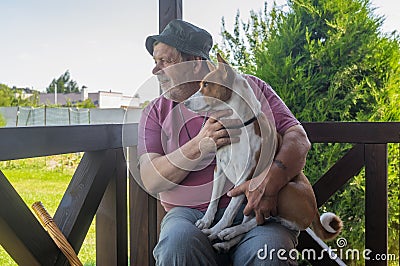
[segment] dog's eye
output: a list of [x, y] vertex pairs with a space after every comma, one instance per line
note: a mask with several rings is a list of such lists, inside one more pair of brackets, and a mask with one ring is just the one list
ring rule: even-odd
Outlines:
[[204, 82], [203, 85], [203, 87], [207, 87], [208, 86], [208, 82]]

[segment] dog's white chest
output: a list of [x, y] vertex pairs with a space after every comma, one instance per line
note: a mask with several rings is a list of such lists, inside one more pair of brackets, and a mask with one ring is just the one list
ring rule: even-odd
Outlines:
[[252, 177], [248, 177], [253, 168], [257, 165], [257, 161], [256, 154], [260, 150], [261, 144], [261, 137], [255, 134], [254, 133], [254, 125], [250, 125], [245, 128], [242, 128], [242, 133], [240, 136], [240, 142], [229, 145], [223, 147], [218, 150], [216, 155], [217, 163], [217, 167], [221, 167], [228, 179], [235, 185], [239, 180], [245, 180]]

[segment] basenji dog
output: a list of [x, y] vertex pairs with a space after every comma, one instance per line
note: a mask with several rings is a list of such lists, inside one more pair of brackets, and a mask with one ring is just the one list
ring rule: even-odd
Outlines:
[[[200, 90], [183, 102], [185, 106], [196, 113], [209, 112], [227, 109], [233, 110], [232, 119], [239, 119], [244, 122], [241, 126], [240, 141], [220, 148], [216, 151], [216, 165], [213, 182], [212, 197], [204, 216], [196, 222], [196, 226], [209, 236], [208, 237], [211, 241], [219, 239], [221, 242], [214, 243], [212, 247], [221, 252], [227, 251], [241, 240], [245, 233], [257, 226], [255, 217], [245, 216], [241, 224], [231, 227], [237, 213], [245, 199], [245, 195], [233, 197], [227, 207], [222, 217], [213, 227], [209, 228], [213, 221], [218, 208], [218, 200], [226, 191], [226, 181], [229, 180], [235, 187], [258, 175], [272, 164], [275, 155], [280, 145], [281, 137], [276, 131], [274, 122], [262, 110], [261, 103], [256, 97], [247, 80], [226, 63], [224, 59], [217, 54], [218, 66], [209, 64], [210, 71], [200, 83]], [[300, 173], [278, 193], [277, 217], [270, 217], [291, 229], [304, 230], [311, 225], [316, 234], [324, 240], [331, 239], [338, 235], [342, 227], [342, 221], [334, 213], [327, 213], [320, 216], [318, 212], [315, 196], [311, 185], [304, 174]], [[251, 183], [255, 190], [259, 184]]]

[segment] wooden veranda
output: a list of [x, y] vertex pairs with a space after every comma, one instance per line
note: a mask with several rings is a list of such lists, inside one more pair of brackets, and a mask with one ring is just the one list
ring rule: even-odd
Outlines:
[[[128, 265], [128, 257], [131, 265], [154, 265], [151, 251], [157, 241], [159, 221], [163, 213], [156, 199], [145, 193], [135, 181], [132, 175], [137, 175], [136, 163], [137, 124], [60, 126], [48, 127], [0, 128], [0, 161], [77, 152], [84, 152], [83, 158], [76, 170], [55, 214], [54, 219], [75, 250], [79, 251], [91, 223], [96, 213], [96, 265]], [[365, 166], [366, 192], [365, 190], [365, 246], [376, 254], [386, 254], [388, 238], [387, 229], [388, 206], [387, 199], [387, 143], [400, 143], [400, 122], [384, 123], [337, 123], [303, 123], [312, 143], [353, 143], [353, 147], [313, 185], [320, 207], [324, 202]], [[15, 261], [20, 265], [66, 265], [65, 258], [1, 171], [0, 172], [0, 243]], [[299, 238], [299, 250], [312, 248], [318, 252], [325, 248], [312, 235], [304, 231]], [[341, 260], [332, 260], [327, 253], [323, 259], [312, 261], [313, 265], [339, 265]], [[128, 190], [126, 170], [127, 166], [123, 148], [129, 146], [130, 162], [131, 167]], [[367, 261], [366, 265], [387, 265], [387, 261]], [[128, 254], [128, 233], [130, 237], [130, 254]]]
[[[131, 265], [155, 265], [151, 252], [157, 240], [159, 222], [163, 213], [157, 200], [145, 193], [135, 181], [132, 175], [139, 175], [135, 165], [136, 160], [137, 124], [114, 124], [108, 125], [63, 126], [12, 128], [0, 128], [0, 161], [77, 152], [84, 152], [83, 158], [77, 168], [54, 216], [55, 221], [76, 251], [79, 251], [92, 221], [96, 214], [96, 265], [128, 265], [128, 259]], [[354, 146], [313, 185], [319, 206], [323, 205], [331, 196], [364, 167], [366, 184], [365, 199], [365, 247], [372, 250], [372, 254], [386, 254], [388, 245], [387, 223], [388, 219], [387, 184], [387, 143], [400, 143], [400, 122], [384, 123], [363, 123], [349, 122], [345, 123], [327, 122], [325, 123], [303, 123], [311, 142], [316, 143], [350, 143]], [[18, 265], [67, 265], [66, 259], [15, 190], [0, 168], [0, 243]], [[182, 17], [182, 0], [159, 0], [159, 28], [163, 29], [170, 20]], [[326, 247], [305, 230], [300, 236], [298, 249], [313, 249], [319, 252]], [[326, 252], [322, 259], [311, 261], [313, 265], [339, 265], [341, 260], [332, 260]], [[126, 147], [129, 147], [131, 169], [127, 183]], [[366, 261], [366, 265], [387, 265], [387, 260]], [[123, 132], [131, 132], [123, 138]], [[130, 239], [128, 249], [128, 235]]]

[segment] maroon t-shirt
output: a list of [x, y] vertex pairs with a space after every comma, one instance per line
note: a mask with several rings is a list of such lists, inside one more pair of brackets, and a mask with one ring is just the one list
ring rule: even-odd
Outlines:
[[[166, 155], [176, 150], [198, 134], [203, 124], [206, 117], [194, 113], [186, 108], [183, 104], [179, 104], [161, 96], [154, 100], [144, 109], [139, 123], [138, 146], [138, 156], [148, 153], [157, 153], [161, 155]], [[167, 212], [175, 206], [183, 206], [198, 209], [202, 211], [206, 210], [211, 198], [213, 176], [215, 165], [214, 155], [212, 154], [199, 164], [197, 168], [190, 172], [187, 176], [180, 184], [169, 190], [160, 193], [161, 202]], [[269, 85], [256, 77], [248, 75], [243, 75], [252, 88], [257, 98], [261, 103], [263, 112], [271, 119], [273, 119], [278, 133], [282, 134], [289, 128], [300, 123], [299, 122], [285, 104]], [[228, 205], [230, 198], [225, 195], [220, 198], [219, 206], [222, 208]], [[227, 183], [225, 193], [233, 186]]]

